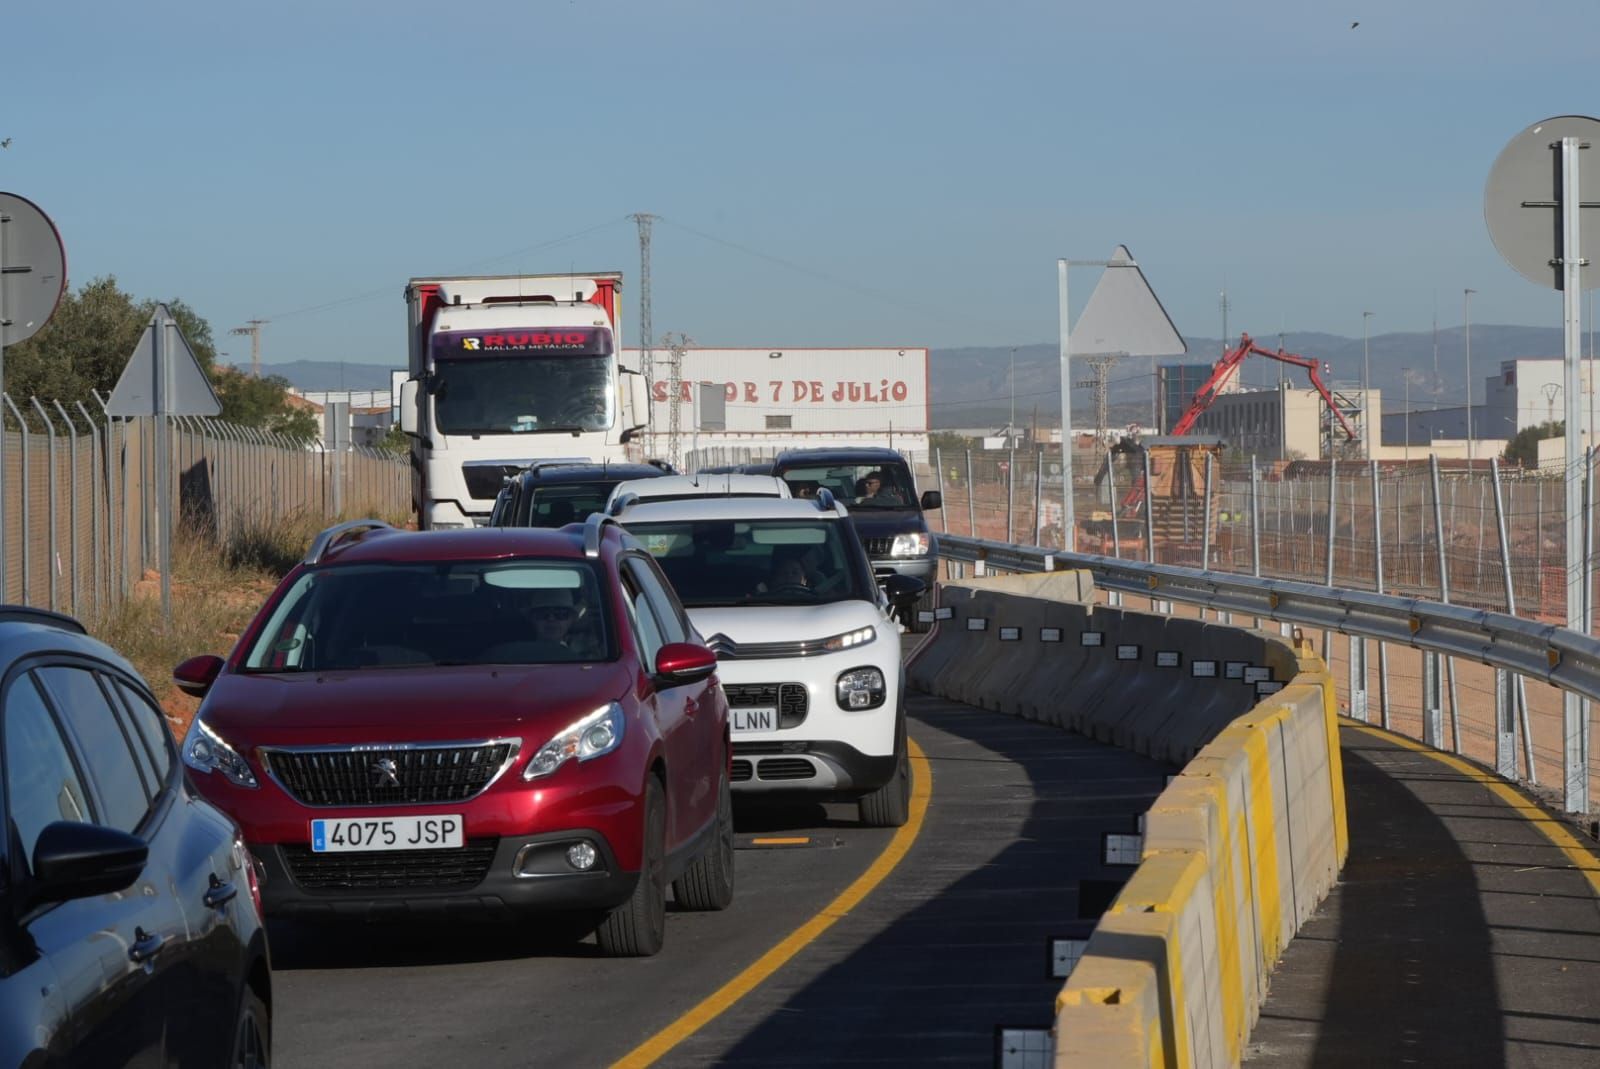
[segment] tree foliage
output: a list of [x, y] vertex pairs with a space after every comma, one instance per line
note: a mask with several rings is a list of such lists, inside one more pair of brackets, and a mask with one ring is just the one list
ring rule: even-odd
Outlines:
[[1506, 446], [1503, 456], [1508, 463], [1515, 463], [1525, 468], [1537, 468], [1539, 463], [1538, 456], [1538, 442], [1545, 439], [1564, 437], [1565, 421], [1547, 422], [1535, 426], [1530, 426], [1519, 431]]
[[[37, 335], [5, 351], [5, 391], [22, 407], [29, 396], [69, 404], [82, 400], [91, 411], [98, 411], [92, 393], [107, 394], [113, 389], [159, 302], [152, 299], [139, 300], [121, 289], [113, 275], [90, 280], [75, 293], [66, 293], [51, 320]], [[281, 377], [258, 379], [217, 363], [214, 339], [210, 324], [179, 298], [165, 301], [201, 366], [209, 376], [223, 405], [222, 418], [244, 426], [261, 427], [298, 438], [317, 438], [319, 422], [313, 412], [292, 408], [288, 400], [289, 382]]]

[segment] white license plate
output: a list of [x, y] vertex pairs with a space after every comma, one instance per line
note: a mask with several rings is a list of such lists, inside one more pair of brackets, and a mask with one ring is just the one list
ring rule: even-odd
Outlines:
[[730, 710], [732, 722], [731, 730], [734, 734], [751, 732], [774, 731], [778, 726], [778, 710], [769, 708], [735, 708]]
[[333, 852], [446, 849], [464, 847], [464, 820], [459, 814], [438, 816], [407, 816], [383, 818], [352, 818], [311, 820], [311, 845], [314, 852]]

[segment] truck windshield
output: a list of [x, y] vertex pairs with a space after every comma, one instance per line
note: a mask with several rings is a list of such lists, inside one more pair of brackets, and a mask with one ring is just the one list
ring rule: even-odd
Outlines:
[[520, 434], [607, 430], [613, 422], [614, 389], [609, 331], [553, 329], [541, 332], [442, 332], [434, 337], [434, 373], [432, 391], [436, 428], [444, 434]]
[[663, 523], [627, 523], [627, 528], [657, 561], [686, 607], [813, 604], [851, 600], [872, 600], [872, 596], [850, 554], [855, 545], [844, 540], [845, 525], [836, 522], [712, 520]]
[[826, 488], [852, 511], [867, 509], [906, 509], [919, 507], [908, 471], [902, 463], [844, 463], [838, 464], [788, 467], [778, 473], [795, 497], [815, 497], [819, 489]]

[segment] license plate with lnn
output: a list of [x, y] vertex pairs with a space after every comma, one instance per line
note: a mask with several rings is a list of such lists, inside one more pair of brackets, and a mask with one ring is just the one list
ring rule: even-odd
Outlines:
[[731, 729], [734, 734], [751, 732], [774, 731], [778, 726], [778, 713], [776, 709], [766, 708], [731, 708]]
[[311, 847], [314, 852], [447, 849], [464, 847], [464, 821], [460, 815], [404, 816], [384, 818], [349, 818], [311, 820]]

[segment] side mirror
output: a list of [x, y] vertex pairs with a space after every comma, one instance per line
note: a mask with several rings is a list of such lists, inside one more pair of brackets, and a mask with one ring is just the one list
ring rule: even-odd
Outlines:
[[36, 884], [32, 897], [35, 902], [62, 901], [116, 892], [129, 887], [139, 876], [147, 862], [148, 848], [143, 840], [116, 829], [90, 824], [64, 821], [49, 824], [40, 833], [34, 849], [33, 868]]
[[892, 574], [883, 580], [883, 587], [891, 603], [899, 608], [907, 608], [920, 598], [927, 588], [924, 581], [915, 577], [901, 574]]
[[196, 697], [204, 697], [221, 671], [225, 663], [222, 658], [214, 655], [200, 655], [186, 660], [178, 665], [173, 671], [173, 681], [180, 690], [189, 695]]
[[716, 655], [709, 649], [696, 643], [667, 643], [658, 652], [655, 668], [658, 679], [669, 684], [681, 684], [700, 680], [709, 676], [715, 671], [717, 664]]
[[924, 492], [921, 497], [921, 508], [925, 511], [939, 510], [942, 506], [942, 496], [940, 492], [936, 490], [930, 490]]
[[400, 425], [403, 433], [414, 437], [420, 435], [419, 404], [419, 381], [414, 378], [407, 380], [401, 384], [399, 404]]

